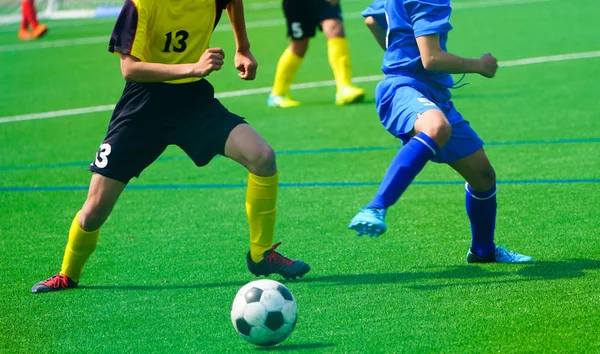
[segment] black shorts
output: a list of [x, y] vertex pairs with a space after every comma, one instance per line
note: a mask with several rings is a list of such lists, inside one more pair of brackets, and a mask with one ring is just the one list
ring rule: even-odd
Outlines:
[[236, 126], [245, 122], [243, 118], [228, 111], [214, 96], [214, 89], [208, 81], [201, 80], [196, 82], [180, 84], [154, 83], [136, 83], [128, 82], [113, 112], [106, 136], [97, 153], [95, 160], [88, 169], [106, 177], [126, 183], [133, 177], [138, 177], [143, 170], [159, 157], [168, 145], [177, 145], [199, 166], [205, 165], [217, 154], [223, 155], [226, 141], [230, 133]]
[[333, 5], [324, 0], [283, 0], [283, 10], [286, 18], [288, 30], [288, 36], [294, 39], [302, 39], [314, 37], [316, 33], [317, 28], [321, 29], [321, 22], [327, 19], [342, 19], [341, 8], [339, 4]]

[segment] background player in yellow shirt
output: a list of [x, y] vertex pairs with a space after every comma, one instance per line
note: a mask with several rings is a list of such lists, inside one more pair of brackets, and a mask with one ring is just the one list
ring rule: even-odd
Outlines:
[[38, 293], [77, 287], [85, 263], [96, 247], [100, 230], [129, 180], [136, 177], [161, 154], [168, 145], [175, 144], [182, 148], [198, 166], [206, 165], [215, 155], [221, 154], [245, 166], [249, 170], [246, 204], [250, 233], [250, 250], [246, 257], [249, 270], [257, 276], [277, 273], [286, 278], [294, 278], [303, 275], [311, 269], [304, 261], [288, 259], [274, 250], [279, 244], [273, 245], [278, 177], [274, 151], [241, 117], [228, 111], [214, 96], [214, 88], [205, 78], [213, 71], [222, 69], [225, 55], [221, 48], [208, 48], [211, 34], [225, 8], [232, 24], [236, 45], [234, 63], [242, 80], [254, 80], [258, 64], [251, 53], [245, 26], [242, 0], [204, 0], [184, 1], [126, 0], [112, 33], [108, 50], [120, 56], [122, 74], [127, 82], [113, 113], [106, 136], [99, 149], [95, 160], [88, 169], [93, 172], [87, 199], [72, 223], [60, 273], [33, 286], [32, 293]]
[[364, 89], [356, 87], [351, 84], [351, 61], [348, 41], [345, 36], [341, 10], [338, 0], [283, 0], [283, 8], [288, 28], [288, 35], [291, 39], [290, 43], [280, 58], [277, 67], [272, 91], [267, 102], [269, 106], [282, 108], [298, 106], [300, 102], [292, 99], [289, 93], [290, 87], [301, 64], [308, 47], [309, 39], [315, 36], [317, 27], [321, 28], [327, 38], [328, 56], [329, 62], [333, 72], [336, 83], [336, 93], [335, 104], [340, 105], [362, 101], [365, 94]]

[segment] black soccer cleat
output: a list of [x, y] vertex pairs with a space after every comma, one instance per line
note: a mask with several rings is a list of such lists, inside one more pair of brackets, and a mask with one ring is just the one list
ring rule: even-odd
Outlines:
[[294, 279], [297, 277], [301, 277], [309, 271], [310, 271], [310, 266], [306, 263], [300, 260], [292, 260], [276, 252], [275, 249], [281, 244], [280, 242], [275, 244], [272, 248], [264, 253], [264, 259], [256, 264], [251, 258], [249, 251], [247, 254], [247, 265], [250, 272], [256, 276], [260, 276], [262, 275], [267, 276], [273, 273], [279, 274], [286, 279]]
[[42, 293], [63, 290], [69, 289], [77, 287], [78, 283], [74, 281], [66, 275], [61, 274], [57, 274], [46, 280], [37, 283], [32, 287], [31, 292], [35, 294], [36, 293]]

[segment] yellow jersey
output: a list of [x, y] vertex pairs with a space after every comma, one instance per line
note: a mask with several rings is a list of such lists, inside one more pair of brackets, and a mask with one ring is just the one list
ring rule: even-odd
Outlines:
[[[211, 35], [220, 18], [223, 11], [230, 0], [126, 0], [116, 21], [109, 44], [109, 51], [118, 55], [123, 54], [135, 57], [145, 62], [173, 64], [195, 63], [209, 46]], [[168, 83], [181, 83], [201, 80], [201, 78], [186, 78], [172, 81]]]

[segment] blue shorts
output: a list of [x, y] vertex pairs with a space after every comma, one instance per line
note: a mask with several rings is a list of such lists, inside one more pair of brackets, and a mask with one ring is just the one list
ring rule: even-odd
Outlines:
[[431, 160], [440, 163], [450, 163], [471, 155], [480, 149], [485, 144], [470, 125], [455, 108], [450, 99], [450, 94], [448, 90], [433, 90], [424, 85], [418, 85], [414, 81], [409, 87], [406, 80], [397, 80], [393, 78], [386, 78], [376, 86], [376, 105], [380, 120], [388, 132], [400, 139], [405, 143], [411, 138], [414, 126], [419, 115], [431, 109], [437, 109], [442, 111], [450, 123], [452, 128], [451, 136], [446, 145], [440, 149], [440, 153]]

